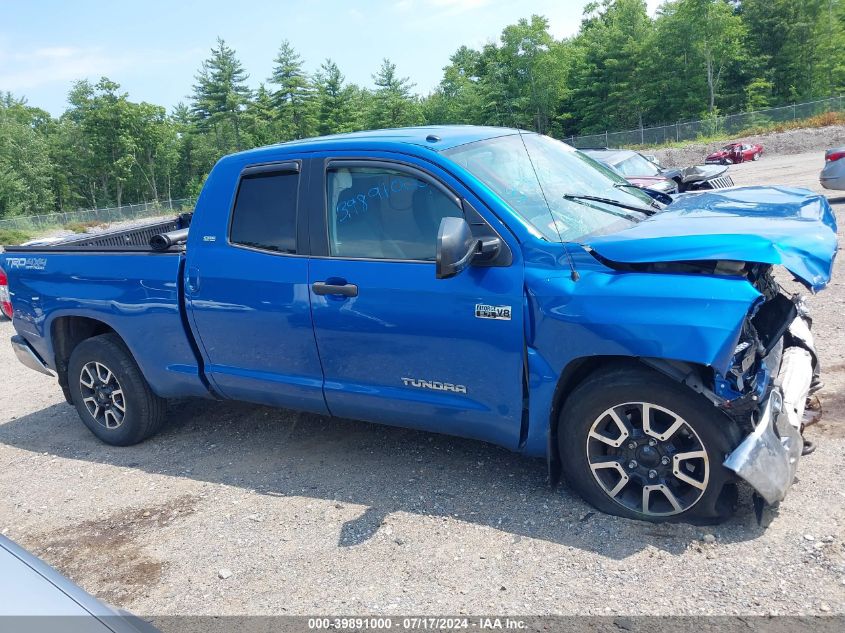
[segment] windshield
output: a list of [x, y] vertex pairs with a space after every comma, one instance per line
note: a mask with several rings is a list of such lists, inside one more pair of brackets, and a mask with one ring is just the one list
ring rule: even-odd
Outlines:
[[647, 160], [636, 153], [613, 166], [624, 176], [628, 177], [659, 176], [660, 172], [657, 166]]
[[592, 235], [611, 233], [632, 225], [646, 217], [642, 213], [622, 209], [606, 202], [567, 199], [563, 196], [595, 196], [637, 207], [650, 207], [653, 201], [648, 195], [631, 186], [613, 170], [563, 143], [542, 135], [528, 133], [521, 136], [516, 134], [479, 141], [455, 147], [442, 152], [483, 182], [517, 213], [537, 229], [541, 235], [550, 241], [578, 241]]

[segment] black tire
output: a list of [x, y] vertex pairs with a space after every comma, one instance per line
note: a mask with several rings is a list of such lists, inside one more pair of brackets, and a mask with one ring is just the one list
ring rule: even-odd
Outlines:
[[[166, 415], [166, 401], [153, 393], [134, 359], [119, 337], [113, 334], [105, 334], [82, 341], [73, 351], [69, 360], [68, 379], [71, 398], [82, 421], [94, 435], [107, 444], [118, 446], [129, 446], [140, 442], [154, 435], [163, 425]], [[98, 364], [113, 375], [108, 382], [103, 384], [91, 374], [92, 365]], [[102, 409], [110, 408], [113, 412], [110, 416], [102, 413], [99, 401], [94, 399], [94, 391], [83, 383], [96, 381], [97, 397], [103, 399]], [[118, 406], [123, 406], [124, 413], [120, 413]], [[95, 408], [96, 417], [89, 406]], [[83, 376], [84, 368], [89, 368]]]
[[755, 161], [759, 160], [760, 156], [760, 154], [758, 153], [756, 153], [752, 156], [752, 160]]
[[[722, 465], [724, 459], [739, 443], [740, 433], [734, 422], [701, 395], [653, 370], [633, 365], [600, 372], [590, 376], [569, 395], [559, 417], [558, 428], [558, 446], [565, 478], [571, 487], [590, 504], [608, 514], [654, 522], [683, 521], [700, 524], [719, 522], [729, 517], [735, 509], [737, 495], [734, 475]], [[637, 403], [645, 402], [667, 410], [686, 423], [665, 442], [644, 434], [637, 435], [636, 420]], [[594, 423], [616, 424], [607, 414], [612, 409], [623, 418], [632, 431], [628, 440], [621, 431], [615, 441], [623, 440], [619, 448], [606, 447], [605, 438], [600, 441], [590, 434]], [[694, 487], [672, 474], [674, 467], [697, 470], [698, 486]], [[708, 459], [673, 462], [674, 457], [700, 452], [703, 447]], [[642, 496], [648, 497], [648, 511], [662, 504], [668, 513], [642, 512]], [[654, 408], [652, 433], [657, 429], [658, 415], [673, 420], [661, 410]], [[676, 503], [689, 498], [690, 502], [681, 512], [671, 501], [667, 489]], [[697, 447], [672, 451], [673, 442]], [[610, 455], [587, 455], [596, 448], [607, 451]], [[593, 475], [596, 464], [614, 462], [612, 469], [602, 465]], [[656, 465], [646, 465], [646, 458], [671, 461], [658, 461]], [[595, 432], [607, 438], [605, 427]], [[643, 495], [644, 485], [649, 487], [648, 495]], [[620, 486], [616, 497], [610, 496]], [[638, 493], [640, 509], [636, 507]]]

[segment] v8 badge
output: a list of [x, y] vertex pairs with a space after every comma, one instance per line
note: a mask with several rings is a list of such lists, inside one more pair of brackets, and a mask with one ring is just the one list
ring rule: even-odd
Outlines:
[[511, 306], [496, 306], [484, 304], [476, 304], [475, 309], [475, 314], [476, 318], [503, 320], [511, 320], [512, 312]]

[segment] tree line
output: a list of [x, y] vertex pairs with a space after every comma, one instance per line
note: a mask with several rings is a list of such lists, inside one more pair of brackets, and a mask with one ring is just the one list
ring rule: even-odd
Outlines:
[[280, 43], [271, 74], [253, 90], [236, 52], [220, 37], [197, 73], [186, 103], [179, 103], [170, 113], [156, 104], [134, 102], [110, 79], [76, 81], [68, 96], [68, 109], [57, 119], [10, 92], [0, 95], [0, 217], [196, 196], [215, 161], [230, 152], [287, 140], [356, 130], [432, 123], [518, 126], [559, 137], [662, 124], [827, 97], [845, 91], [845, 0], [667, 0], [651, 18], [644, 0], [603, 0], [587, 3], [577, 35], [555, 40], [544, 17], [535, 15], [504, 28], [498, 40], [477, 49], [461, 45], [450, 58], [438, 86], [427, 96], [416, 95], [413, 83], [387, 58], [372, 76], [371, 88], [348, 82], [336, 62], [328, 58], [313, 72], [307, 72], [304, 60], [287, 40]]

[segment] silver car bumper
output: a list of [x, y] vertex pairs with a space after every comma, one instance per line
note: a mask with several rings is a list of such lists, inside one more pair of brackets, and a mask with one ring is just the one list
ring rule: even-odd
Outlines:
[[824, 188], [832, 190], [845, 190], [845, 159], [838, 159], [840, 160], [826, 162], [826, 163], [820, 175], [820, 183]]
[[11, 343], [14, 351], [19, 361], [27, 367], [50, 376], [55, 376], [55, 372], [48, 367], [36, 354], [27, 341], [21, 335], [15, 335], [11, 337]]
[[[771, 505], [783, 499], [792, 484], [803, 447], [801, 427], [805, 404], [813, 377], [813, 361], [811, 353], [803, 347], [790, 347], [784, 350], [781, 366], [769, 396], [762, 408], [762, 414], [756, 427], [726, 459], [724, 465], [747, 482]], [[799, 317], [790, 329], [802, 338], [809, 336], [812, 345], [812, 338], [804, 322]]]

